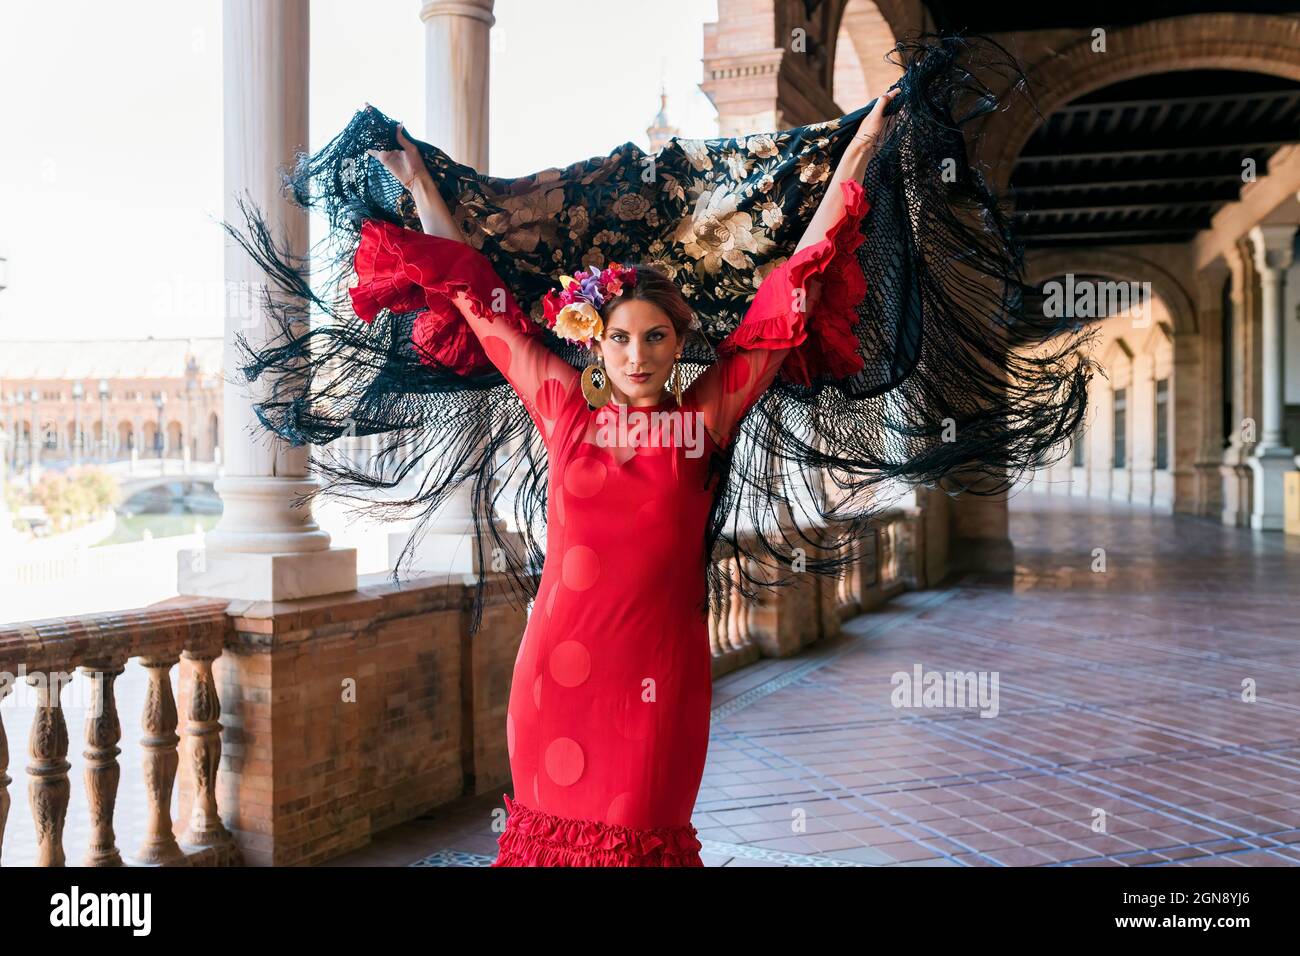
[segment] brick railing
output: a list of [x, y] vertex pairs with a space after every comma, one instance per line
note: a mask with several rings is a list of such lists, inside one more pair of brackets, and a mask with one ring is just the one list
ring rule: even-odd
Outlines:
[[[176, 598], [139, 610], [0, 626], [1, 702], [21, 678], [33, 689], [27, 772], [30, 821], [12, 819], [5, 707], [0, 709], [0, 851], [19, 834], [34, 839], [37, 865], [62, 865], [71, 791], [68, 730], [62, 695], [74, 670], [81, 669], [88, 695], [83, 774], [85, 865], [311, 865], [365, 845], [378, 833], [466, 794], [508, 789], [509, 768], [504, 727], [513, 667], [527, 616], [499, 578], [492, 579], [480, 631], [468, 637], [469, 586], [416, 579], [395, 586], [387, 574], [365, 576], [356, 592], [279, 604]], [[732, 598], [712, 610], [708, 627], [717, 675], [765, 656], [791, 655], [810, 642], [839, 634], [841, 622], [918, 583], [921, 558], [916, 514], [888, 512], [878, 535], [858, 542], [857, 559], [839, 580], [812, 577], [749, 601]], [[139, 706], [138, 774], [122, 775], [118, 680], [135, 681]], [[115, 825], [142, 833], [127, 854], [117, 846]], [[142, 819], [114, 818], [120, 804]], [[174, 699], [170, 669], [179, 663], [178, 690]], [[170, 813], [175, 788], [179, 812]]]

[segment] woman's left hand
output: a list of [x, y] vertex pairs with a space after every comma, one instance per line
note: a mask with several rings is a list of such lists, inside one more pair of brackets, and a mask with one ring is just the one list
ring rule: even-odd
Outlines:
[[405, 132], [403, 124], [399, 123], [396, 129], [396, 138], [400, 148], [395, 150], [387, 150], [367, 149], [365, 153], [379, 160], [384, 167], [408, 189], [412, 189], [415, 181], [422, 177], [431, 177], [418, 149]]
[[858, 132], [852, 138], [851, 146], [870, 152], [874, 152], [878, 143], [879, 136], [885, 122], [885, 108], [900, 92], [899, 87], [893, 87], [878, 97], [873, 108], [861, 122]]

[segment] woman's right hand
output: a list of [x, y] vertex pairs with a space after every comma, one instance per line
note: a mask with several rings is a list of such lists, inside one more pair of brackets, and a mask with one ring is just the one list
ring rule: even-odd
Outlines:
[[384, 167], [408, 189], [412, 188], [416, 179], [430, 175], [417, 147], [406, 135], [402, 124], [397, 125], [397, 140], [401, 148], [396, 150], [387, 150], [367, 149], [367, 154], [379, 160]]

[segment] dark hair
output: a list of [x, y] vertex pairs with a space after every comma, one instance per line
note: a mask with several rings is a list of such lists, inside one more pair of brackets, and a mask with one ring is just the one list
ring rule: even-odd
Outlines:
[[606, 300], [600, 311], [602, 320], [606, 320], [615, 307], [620, 303], [633, 300], [645, 301], [657, 306], [667, 314], [679, 338], [684, 342], [688, 336], [695, 314], [675, 283], [657, 267], [643, 263], [624, 263], [625, 266], [635, 267], [637, 274], [636, 282], [630, 287], [624, 286], [623, 294]]

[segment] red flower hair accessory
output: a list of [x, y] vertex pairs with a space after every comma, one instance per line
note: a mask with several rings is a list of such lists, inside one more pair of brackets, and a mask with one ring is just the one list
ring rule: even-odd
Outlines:
[[616, 262], [601, 270], [591, 265], [589, 272], [580, 272], [575, 276], [560, 276], [561, 290], [550, 290], [543, 299], [544, 315], [548, 326], [558, 335], [571, 342], [590, 346], [592, 341], [602, 339], [603, 323], [598, 310], [608, 300], [623, 294], [624, 289], [635, 285], [637, 274], [635, 266], [626, 267]]

